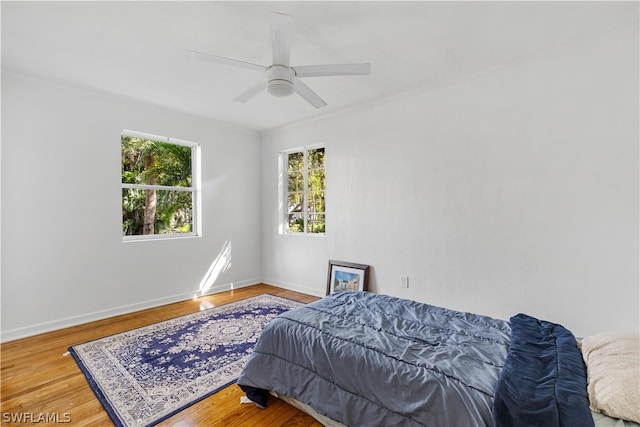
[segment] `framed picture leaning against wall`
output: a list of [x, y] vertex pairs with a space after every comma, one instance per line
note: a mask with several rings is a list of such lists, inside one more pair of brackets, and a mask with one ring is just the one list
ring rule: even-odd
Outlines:
[[329, 264], [327, 282], [327, 295], [339, 292], [350, 291], [368, 291], [368, 285], [369, 265], [333, 260], [329, 260]]

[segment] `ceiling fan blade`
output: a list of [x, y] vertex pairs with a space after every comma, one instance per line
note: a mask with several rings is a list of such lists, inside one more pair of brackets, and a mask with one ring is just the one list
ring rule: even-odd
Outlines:
[[296, 73], [296, 77], [309, 77], [332, 76], [369, 75], [371, 72], [371, 64], [367, 63], [357, 63], [355, 64], [336, 64], [320, 65], [298, 66], [292, 67]]
[[267, 87], [267, 80], [262, 80], [250, 88], [246, 91], [235, 98], [234, 97], [234, 101], [243, 103], [246, 102], [255, 96]]
[[316, 108], [319, 108], [327, 105], [325, 101], [321, 99], [318, 95], [305, 84], [297, 78], [294, 87], [296, 92], [309, 103]]
[[289, 67], [290, 59], [290, 24], [292, 20], [292, 16], [276, 12], [272, 12], [271, 32], [273, 63], [275, 65], [281, 65]]
[[188, 50], [186, 50], [188, 56], [192, 59], [226, 65], [247, 69], [259, 71], [265, 71], [267, 67], [260, 65], [251, 63], [230, 58]]

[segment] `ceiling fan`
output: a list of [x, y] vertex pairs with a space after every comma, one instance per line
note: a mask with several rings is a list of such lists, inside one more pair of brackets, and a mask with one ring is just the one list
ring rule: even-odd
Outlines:
[[292, 20], [292, 16], [272, 11], [271, 16], [271, 32], [273, 65], [265, 66], [229, 58], [188, 50], [188, 54], [192, 59], [205, 61], [264, 72], [266, 77], [233, 100], [245, 103], [266, 88], [267, 92], [276, 97], [283, 97], [291, 95], [295, 92], [317, 109], [327, 104], [316, 93], [300, 80], [300, 78], [327, 76], [346, 76], [369, 75], [371, 71], [371, 65], [367, 63], [290, 66], [290, 31], [289, 27]]

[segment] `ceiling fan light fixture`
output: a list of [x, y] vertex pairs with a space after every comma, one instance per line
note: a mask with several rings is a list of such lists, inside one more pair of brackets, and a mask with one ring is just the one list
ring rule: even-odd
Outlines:
[[294, 93], [294, 84], [295, 72], [289, 67], [278, 65], [273, 65], [267, 69], [267, 91], [272, 95], [278, 97], [285, 97]]
[[294, 85], [291, 81], [283, 80], [272, 80], [268, 82], [267, 91], [272, 95], [278, 97], [284, 97], [292, 95], [294, 92]]

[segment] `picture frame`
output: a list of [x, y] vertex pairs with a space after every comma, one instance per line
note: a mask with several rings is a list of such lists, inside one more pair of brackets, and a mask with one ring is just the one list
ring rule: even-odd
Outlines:
[[326, 293], [327, 295], [339, 292], [350, 291], [367, 291], [368, 287], [369, 265], [333, 260], [329, 260], [327, 283], [327, 288]]

